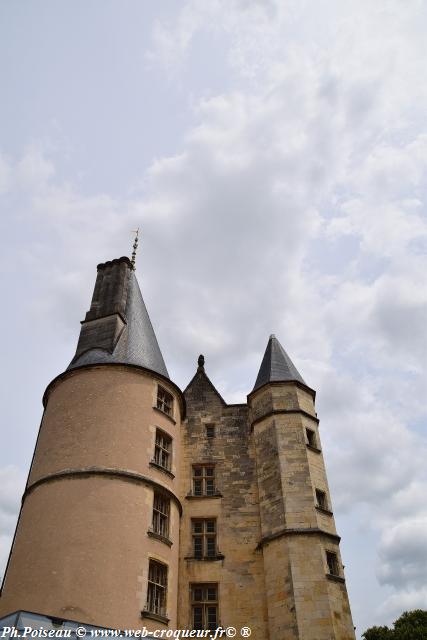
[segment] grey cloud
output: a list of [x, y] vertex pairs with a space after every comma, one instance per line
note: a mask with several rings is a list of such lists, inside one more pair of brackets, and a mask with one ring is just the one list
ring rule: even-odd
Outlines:
[[427, 517], [416, 520], [408, 519], [394, 526], [388, 531], [384, 535], [380, 549], [380, 566], [378, 574], [381, 583], [390, 585], [399, 589], [412, 589], [425, 587], [427, 571], [427, 549], [426, 545], [427, 533]]
[[[381, 298], [377, 298], [374, 312], [377, 325], [377, 331], [387, 343], [388, 348], [392, 351], [401, 359], [408, 355], [422, 357], [421, 354], [427, 353], [427, 338], [425, 330], [427, 323], [427, 292], [424, 300], [414, 291], [411, 295], [408, 291], [396, 289], [391, 286], [389, 290], [384, 292]], [[408, 365], [403, 361], [403, 367]]]
[[[411, 431], [406, 424], [391, 411], [388, 397], [378, 396], [375, 379], [324, 370], [319, 380], [318, 408], [321, 419], [321, 435], [327, 461], [335, 507], [342, 513], [353, 509], [356, 504], [364, 504], [373, 508], [372, 521], [373, 526], [382, 526], [389, 515], [402, 506], [402, 496], [411, 496], [424, 476], [424, 460], [427, 453], [425, 440]], [[410, 512], [418, 514], [419, 506], [413, 498]]]
[[377, 618], [380, 624], [384, 624], [385, 621], [390, 626], [401, 615], [403, 611], [408, 611], [416, 609], [427, 609], [427, 588], [423, 586], [422, 588], [408, 589], [400, 589], [387, 596], [378, 609]]

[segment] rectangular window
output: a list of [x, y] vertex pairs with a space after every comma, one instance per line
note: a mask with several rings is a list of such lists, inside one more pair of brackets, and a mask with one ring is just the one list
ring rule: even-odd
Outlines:
[[154, 492], [153, 510], [152, 526], [153, 532], [166, 538], [169, 538], [169, 522], [170, 500], [161, 493]]
[[193, 584], [191, 587], [191, 596], [192, 616], [193, 628], [197, 630], [204, 629], [214, 631], [218, 625], [218, 588], [217, 584]]
[[162, 410], [166, 415], [172, 416], [173, 412], [173, 396], [165, 389], [159, 385], [158, 387], [157, 400], [157, 409]]
[[320, 489], [316, 489], [315, 492], [316, 494], [317, 506], [323, 509], [328, 510], [328, 506], [327, 502], [326, 493]]
[[167, 567], [159, 562], [150, 559], [149, 564], [149, 569], [147, 595], [146, 610], [157, 615], [166, 616], [167, 575]]
[[317, 444], [316, 435], [314, 431], [312, 429], [306, 428], [307, 444], [312, 447], [317, 448]]
[[213, 424], [206, 424], [206, 436], [209, 440], [210, 439], [215, 437], [215, 425]]
[[338, 558], [336, 553], [328, 551], [326, 551], [326, 556], [329, 574], [337, 576], [341, 575], [340, 574], [339, 569]]
[[192, 481], [193, 495], [198, 496], [212, 496], [216, 494], [215, 481], [215, 475], [214, 466], [210, 465], [195, 465], [193, 468], [193, 476]]
[[195, 558], [201, 559], [206, 558], [212, 558], [217, 555], [216, 534], [216, 519], [192, 519], [193, 554]]
[[165, 469], [170, 471], [171, 465], [171, 458], [172, 438], [158, 428], [156, 431], [155, 441], [154, 462]]

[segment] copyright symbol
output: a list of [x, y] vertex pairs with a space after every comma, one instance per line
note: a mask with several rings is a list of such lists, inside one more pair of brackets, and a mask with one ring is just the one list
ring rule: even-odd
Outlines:
[[85, 628], [80, 626], [81, 627], [77, 627], [75, 632], [77, 637], [79, 638], [83, 638], [85, 637], [87, 632]]
[[233, 627], [227, 627], [226, 632], [226, 636], [232, 638], [237, 634], [236, 629]]

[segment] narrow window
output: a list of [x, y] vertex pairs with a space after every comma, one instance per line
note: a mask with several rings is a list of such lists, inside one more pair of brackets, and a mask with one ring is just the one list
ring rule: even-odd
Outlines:
[[218, 589], [217, 584], [193, 584], [191, 587], [191, 598], [192, 614], [193, 628], [197, 630], [204, 629], [214, 631], [218, 625]]
[[199, 559], [208, 558], [213, 558], [217, 555], [216, 534], [216, 519], [192, 519], [193, 552], [194, 557]]
[[171, 460], [172, 438], [158, 428], [156, 431], [155, 443], [154, 462], [168, 471], [171, 467]]
[[199, 559], [203, 558], [204, 551], [203, 538], [203, 521], [192, 521], [193, 545], [193, 549], [194, 557]]
[[214, 466], [210, 465], [195, 465], [193, 468], [193, 474], [192, 483], [193, 495], [198, 496], [212, 496], [216, 494], [215, 481], [215, 473]]
[[152, 527], [153, 532], [166, 538], [169, 536], [169, 522], [170, 500], [160, 493], [156, 492], [154, 493]]
[[315, 489], [317, 504], [318, 507], [323, 509], [328, 510], [328, 506], [327, 502], [326, 493], [319, 489]]
[[167, 582], [167, 567], [159, 562], [150, 559], [149, 564], [149, 569], [147, 595], [146, 610], [157, 615], [166, 616], [166, 604]]
[[316, 434], [315, 433], [312, 429], [306, 428], [307, 444], [312, 447], [317, 448]]
[[206, 437], [209, 439], [211, 439], [215, 437], [215, 425], [213, 424], [206, 424]]
[[326, 556], [329, 574], [336, 576], [340, 576], [337, 554], [333, 552], [327, 551], [326, 552]]
[[165, 389], [159, 385], [158, 387], [157, 400], [157, 409], [162, 411], [169, 416], [172, 416], [173, 412], [173, 396]]

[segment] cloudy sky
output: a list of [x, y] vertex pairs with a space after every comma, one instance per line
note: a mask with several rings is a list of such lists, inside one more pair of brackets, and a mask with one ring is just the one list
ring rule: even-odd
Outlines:
[[0, 574], [5, 563], [42, 410], [41, 395], [50, 380], [65, 369], [74, 354], [80, 322], [89, 306], [98, 262], [131, 253], [132, 229], [139, 225], [143, 231], [137, 274], [172, 378], [183, 388], [193, 375], [199, 353], [205, 353], [207, 372], [228, 402], [243, 401], [252, 387], [270, 333], [275, 332], [310, 386], [316, 389], [321, 432], [355, 624], [359, 633], [371, 625], [389, 623], [405, 609], [427, 606], [426, 395], [427, 255], [427, 77], [427, 4], [422, 0], [162, 0], [155, 2], [131, 0], [0, 1], [0, 162], [3, 392], [0, 461]]

